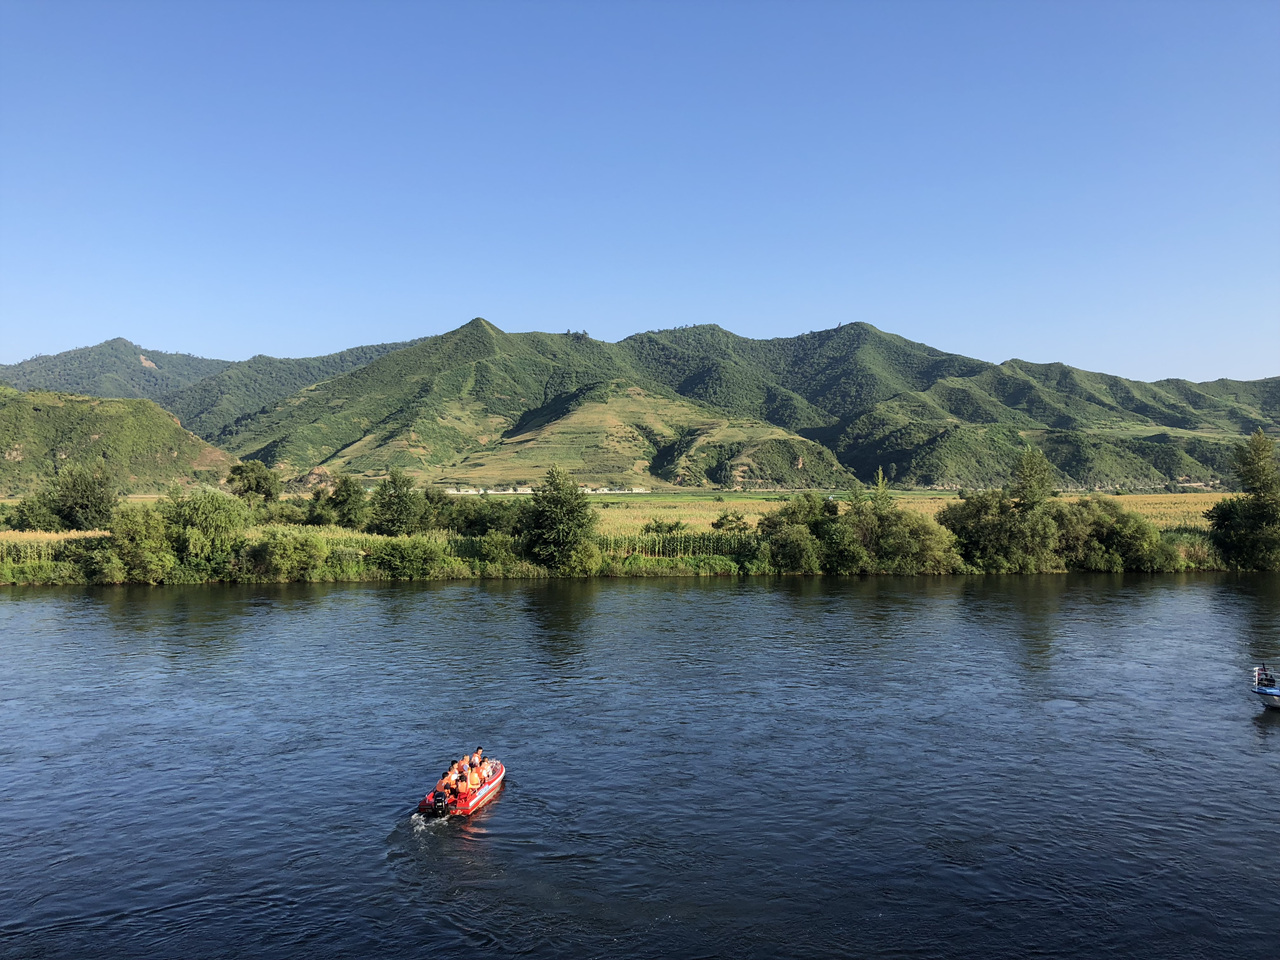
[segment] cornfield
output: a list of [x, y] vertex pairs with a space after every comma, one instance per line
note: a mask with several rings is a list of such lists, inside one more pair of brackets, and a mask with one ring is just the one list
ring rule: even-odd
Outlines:
[[675, 532], [663, 534], [601, 535], [596, 538], [601, 551], [607, 554], [623, 555], [638, 554], [650, 557], [670, 559], [695, 556], [733, 556], [751, 549], [757, 542], [756, 533], [690, 532]]

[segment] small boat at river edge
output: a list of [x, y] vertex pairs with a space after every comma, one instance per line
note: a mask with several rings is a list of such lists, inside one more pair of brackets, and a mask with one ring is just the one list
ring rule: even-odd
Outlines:
[[1269, 708], [1280, 709], [1280, 688], [1277, 684], [1277, 680], [1273, 672], [1265, 664], [1254, 668], [1253, 684], [1252, 691], [1261, 698], [1265, 706]]
[[418, 804], [418, 812], [427, 816], [469, 815], [475, 812], [492, 800], [500, 790], [505, 774], [505, 766], [499, 761], [495, 761], [495, 771], [476, 790], [460, 798], [452, 800], [433, 791], [427, 794]]

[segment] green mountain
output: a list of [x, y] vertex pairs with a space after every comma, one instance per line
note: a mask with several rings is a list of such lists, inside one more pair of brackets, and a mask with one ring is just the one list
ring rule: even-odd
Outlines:
[[219, 372], [156, 399], [164, 407], [179, 416], [184, 426], [203, 438], [216, 443], [235, 435], [237, 421], [270, 405], [308, 386], [354, 370], [382, 356], [411, 346], [419, 340], [353, 348], [324, 356], [294, 359], [257, 355], [245, 361], [231, 363]]
[[394, 466], [456, 484], [517, 485], [536, 481], [554, 462], [592, 482], [626, 486], [659, 484], [692, 485], [736, 481], [744, 485], [841, 485], [851, 479], [824, 447], [758, 419], [730, 417], [708, 405], [687, 399], [638, 372], [624, 349], [580, 335], [508, 334], [478, 318], [460, 329], [382, 357], [349, 374], [304, 389], [268, 411], [248, 418], [227, 436], [227, 448], [246, 458], [259, 459], [296, 474], [317, 465], [376, 474]]
[[121, 337], [94, 346], [76, 349], [53, 355], [38, 356], [12, 365], [0, 365], [0, 382], [21, 390], [40, 390], [102, 397], [145, 398], [155, 400], [219, 372], [228, 365], [228, 361], [205, 359], [188, 355], [147, 350]]
[[0, 365], [0, 381], [21, 390], [38, 390], [115, 398], [148, 398], [179, 416], [184, 426], [208, 441], [233, 428], [235, 421], [312, 384], [347, 373], [379, 357], [419, 342], [411, 341], [356, 347], [328, 355], [305, 358], [276, 358], [259, 354], [245, 361], [209, 360], [188, 355], [149, 351], [120, 337], [94, 346], [48, 356], [40, 356], [14, 365]]
[[231, 457], [184, 430], [173, 415], [146, 399], [106, 399], [47, 392], [21, 392], [0, 386], [0, 495], [11, 496], [27, 493], [70, 463], [107, 471], [125, 487], [135, 492], [164, 490], [173, 482], [200, 481], [215, 482], [224, 477], [233, 461]]
[[[990, 363], [948, 353], [857, 323], [789, 338], [753, 341], [712, 325], [648, 332], [611, 344], [579, 334], [507, 333], [479, 318], [452, 332], [402, 344], [382, 344], [299, 361], [258, 356], [241, 363], [180, 359], [217, 365], [211, 373], [158, 396], [187, 426], [236, 456], [261, 459], [295, 475], [320, 465], [377, 475], [393, 465], [444, 482], [495, 486], [534, 481], [555, 461], [587, 481], [612, 485], [843, 486], [851, 473], [869, 481], [881, 467], [899, 485], [987, 487], [1004, 483], [1025, 443], [1041, 445], [1066, 489], [1156, 488], [1174, 484], [1215, 484], [1230, 476], [1231, 447], [1254, 428], [1280, 429], [1280, 380], [1144, 383], [1056, 364]], [[107, 386], [122, 358], [153, 357], [122, 340], [27, 363], [53, 361]]]
[[1280, 426], [1280, 378], [1251, 382], [1221, 380], [1202, 385], [1173, 379], [1149, 384], [1054, 364], [1040, 365], [1014, 360], [997, 365], [949, 354], [858, 323], [796, 337], [762, 341], [738, 337], [713, 325], [641, 334], [623, 341], [650, 374], [665, 384], [740, 415], [760, 416], [823, 443], [863, 479], [882, 467], [898, 482], [930, 486], [984, 486], [1005, 482], [1017, 453], [1027, 441], [1042, 445], [1067, 487], [1161, 486], [1173, 482], [1210, 483], [1228, 473], [1230, 446], [1249, 431]]

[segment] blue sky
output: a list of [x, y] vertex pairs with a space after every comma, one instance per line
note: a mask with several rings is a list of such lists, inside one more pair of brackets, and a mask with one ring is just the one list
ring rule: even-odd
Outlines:
[[982, 360], [1056, 361], [1142, 379], [1280, 376], [1280, 2], [897, 1], [873, 2], [521, 2], [47, 2], [0, 0], [0, 363], [125, 336], [148, 347], [238, 360], [259, 352], [294, 357], [447, 331], [478, 315], [507, 330], [583, 331], [610, 341], [647, 329], [711, 322], [748, 337], [786, 336], [855, 320]]

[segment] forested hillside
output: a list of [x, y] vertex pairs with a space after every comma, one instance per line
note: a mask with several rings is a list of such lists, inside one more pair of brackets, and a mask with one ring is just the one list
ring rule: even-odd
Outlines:
[[[1280, 380], [1192, 382], [1176, 380], [1143, 383], [1057, 364], [992, 363], [947, 353], [858, 322], [794, 337], [752, 341], [712, 325], [648, 332], [611, 344], [580, 334], [506, 333], [478, 318], [452, 332], [411, 342], [356, 348], [327, 356], [292, 360], [260, 356], [234, 364], [166, 354], [147, 354], [123, 340], [0, 369], [76, 383], [154, 392], [159, 377], [194, 377], [201, 363], [215, 365], [210, 374], [156, 395], [186, 426], [236, 456], [262, 459], [290, 475], [303, 474], [317, 465], [377, 475], [394, 466], [444, 482], [492, 486], [524, 483], [561, 461], [583, 482], [613, 485], [841, 486], [853, 475], [869, 481], [881, 467], [896, 484], [938, 487], [988, 487], [1003, 484], [1028, 441], [1044, 449], [1062, 489], [1147, 489], [1228, 482], [1231, 447], [1253, 430], [1280, 431]], [[162, 358], [153, 369], [138, 361], [141, 356]]]
[[42, 355], [10, 365], [0, 365], [0, 382], [20, 390], [39, 390], [101, 397], [142, 398], [156, 400], [217, 373], [229, 365], [228, 361], [208, 359], [182, 354], [148, 350], [121, 337], [94, 346], [81, 348], [53, 355]]
[[419, 340], [353, 348], [324, 356], [293, 359], [257, 355], [245, 361], [231, 363], [219, 372], [198, 382], [159, 398], [161, 405], [176, 414], [187, 429], [214, 443], [226, 432], [233, 432], [237, 420], [313, 384], [354, 370], [382, 356], [409, 347]]
[[109, 474], [122, 488], [134, 491], [163, 490], [176, 481], [216, 482], [225, 476], [233, 458], [183, 429], [173, 416], [151, 401], [142, 399], [105, 399], [46, 392], [21, 392], [0, 386], [0, 497], [26, 493], [68, 466], [75, 465]]
[[1223, 380], [1201, 385], [1175, 379], [1146, 384], [1057, 364], [1039, 365], [1015, 360], [994, 364], [954, 355], [858, 323], [791, 338], [759, 341], [738, 337], [713, 325], [642, 334], [621, 342], [652, 376], [680, 391], [741, 415], [761, 416], [829, 446], [844, 464], [866, 479], [882, 466], [896, 482], [928, 486], [986, 486], [1006, 481], [1015, 459], [1028, 439], [1044, 447], [1064, 487], [1095, 488], [1213, 482], [1226, 476], [1231, 444], [1258, 427], [1273, 430], [1280, 426], [1280, 378], [1249, 382]]
[[260, 459], [296, 474], [318, 464], [374, 474], [394, 467], [431, 474], [445, 482], [502, 485], [530, 483], [556, 462], [586, 481], [627, 486], [666, 482], [682, 485], [737, 482], [745, 485], [840, 486], [851, 479], [824, 447], [757, 419], [729, 417], [711, 407], [688, 400], [637, 372], [618, 346], [579, 335], [507, 334], [478, 318], [460, 329], [381, 358], [350, 374], [303, 391], [223, 435], [227, 448], [245, 458]]

